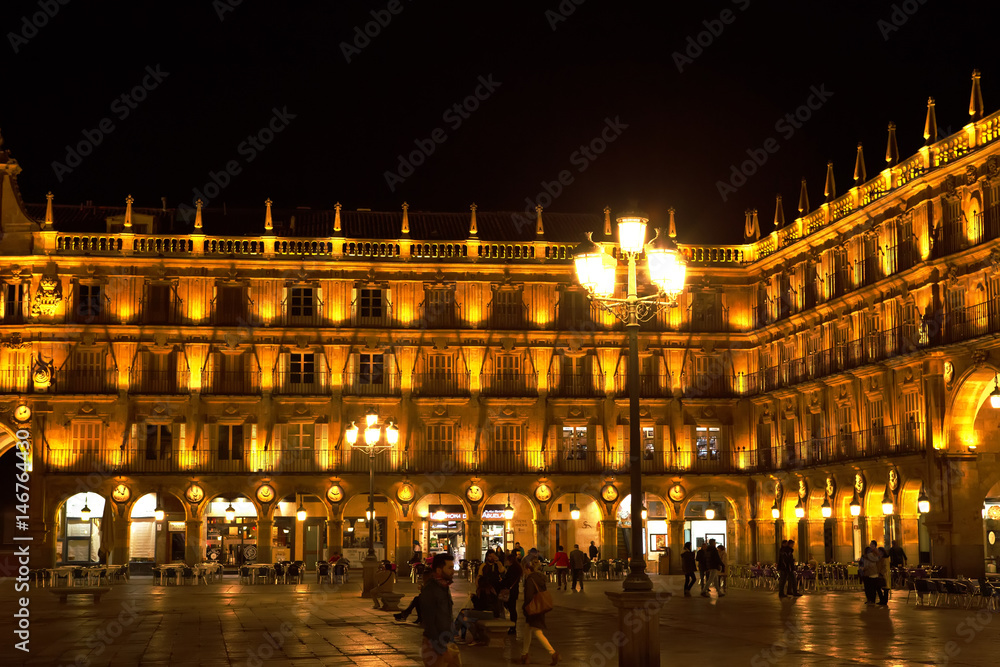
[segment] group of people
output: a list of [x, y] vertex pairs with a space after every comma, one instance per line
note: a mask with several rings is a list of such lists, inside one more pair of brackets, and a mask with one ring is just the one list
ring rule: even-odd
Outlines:
[[[519, 617], [523, 622], [523, 637], [520, 664], [529, 664], [529, 650], [534, 639], [551, 655], [551, 665], [556, 665], [561, 657], [545, 636], [547, 614], [552, 608], [551, 598], [547, 590], [547, 580], [542, 571], [543, 561], [535, 548], [525, 554], [518, 543], [507, 553], [490, 550], [475, 574], [475, 592], [471, 596], [471, 607], [461, 609], [456, 617], [450, 588], [454, 577], [454, 556], [448, 552], [435, 554], [428, 572], [424, 576], [419, 594], [405, 611], [395, 616], [403, 622], [411, 610], [416, 609], [419, 622], [424, 626], [421, 655], [425, 665], [435, 667], [460, 664], [459, 643], [485, 643], [486, 638], [480, 635], [476, 625], [477, 621], [504, 617], [504, 609], [514, 625], [508, 632], [516, 637]], [[557, 547], [555, 564], [561, 552], [567, 563], [564, 569], [571, 569], [572, 555], [580, 551], [578, 547], [567, 557], [561, 546]], [[565, 588], [565, 574], [561, 579], [560, 588]]]
[[684, 588], [684, 597], [691, 597], [691, 590], [698, 579], [696, 572], [700, 574], [701, 597], [710, 597], [710, 591], [714, 587], [719, 598], [726, 596], [728, 562], [724, 544], [718, 546], [715, 539], [711, 539], [706, 542], [702, 542], [697, 551], [692, 551], [690, 542], [685, 543], [681, 556], [682, 568], [685, 577]]
[[[865, 592], [866, 604], [886, 607], [890, 596], [892, 560], [888, 551], [883, 547], [879, 547], [876, 540], [872, 540], [859, 561], [859, 568]], [[894, 541], [894, 548], [899, 546]]]

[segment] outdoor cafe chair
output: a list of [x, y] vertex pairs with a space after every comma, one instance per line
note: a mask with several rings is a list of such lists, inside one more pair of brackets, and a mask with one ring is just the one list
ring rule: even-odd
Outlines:
[[346, 583], [348, 578], [348, 568], [344, 563], [340, 561], [336, 562], [333, 569], [333, 577], [334, 583]]
[[317, 566], [317, 583], [320, 583], [322, 580], [327, 579], [332, 583], [331, 572], [330, 564], [325, 562], [320, 562]]
[[285, 573], [286, 581], [290, 578], [295, 584], [302, 583], [302, 578], [304, 567], [299, 564], [299, 562], [296, 562], [289, 565]]
[[246, 566], [239, 567], [239, 583], [243, 583], [245, 578], [247, 584], [252, 583], [252, 576], [250, 567]]
[[281, 563], [275, 563], [273, 568], [274, 574], [275, 584], [279, 583], [279, 579], [282, 583], [286, 583], [286, 571], [285, 566]]

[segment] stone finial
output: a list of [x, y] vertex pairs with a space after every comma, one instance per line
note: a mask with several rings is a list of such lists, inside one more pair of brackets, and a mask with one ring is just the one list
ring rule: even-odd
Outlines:
[[980, 80], [980, 71], [977, 69], [972, 72], [972, 88], [969, 107], [969, 114], [972, 121], [977, 121], [983, 118], [984, 114], [984, 105], [981, 91]]
[[669, 221], [668, 230], [668, 236], [672, 239], [676, 238], [675, 213], [675, 209], [671, 207], [668, 210]]
[[132, 205], [134, 201], [133, 197], [129, 194], [126, 199], [126, 207], [123, 226], [125, 230], [130, 231], [132, 227]]
[[891, 167], [897, 165], [899, 158], [899, 154], [896, 136], [896, 126], [894, 122], [890, 122], [888, 125], [888, 140], [885, 158], [887, 165]]
[[776, 206], [774, 220], [774, 226], [776, 230], [785, 226], [785, 218], [783, 210], [782, 197], [779, 193], [776, 197]]
[[335, 211], [334, 228], [334, 232], [338, 235], [341, 231], [341, 212], [342, 206], [338, 201], [334, 207]]
[[751, 215], [751, 223], [754, 229], [758, 239], [760, 235], [760, 229], [757, 209], [751, 209], [750, 213]]
[[610, 208], [606, 206], [604, 209], [604, 236], [612, 236], [612, 228], [610, 212]]
[[477, 206], [474, 202], [470, 206], [471, 215], [470, 219], [469, 232], [469, 236], [473, 237], [477, 236], [478, 232], [477, 215]]
[[760, 237], [760, 232], [759, 227], [756, 226], [750, 209], [746, 209], [745, 214], [745, 223], [744, 232], [745, 240], [752, 242], [758, 241]]
[[544, 228], [542, 214], [542, 210], [543, 210], [541, 205], [536, 205], [535, 209], [536, 213], [536, 236], [544, 236]]
[[929, 97], [927, 104], [927, 111], [923, 136], [927, 145], [937, 142], [937, 127], [935, 107], [935, 101], [933, 97]]
[[203, 207], [203, 202], [200, 198], [195, 202], [196, 208], [196, 214], [195, 218], [194, 227], [197, 230], [201, 230], [203, 227], [203, 215], [202, 211]]
[[53, 228], [54, 219], [53, 204], [54, 195], [50, 190], [46, 195], [47, 201], [44, 222], [44, 228], [50, 230]]
[[829, 161], [827, 165], [827, 169], [824, 192], [827, 201], [829, 201], [836, 198], [836, 189], [832, 161]]
[[410, 230], [408, 216], [408, 203], [404, 201], [402, 205], [402, 212], [403, 210], [401, 229], [401, 235], [405, 236], [410, 234]]
[[800, 195], [798, 203], [798, 212], [803, 215], [808, 213], [810, 210], [807, 190], [806, 179], [802, 177], [800, 189]]
[[867, 180], [864, 160], [862, 143], [859, 142], [857, 146], [857, 151], [856, 162], [853, 176], [855, 183], [863, 183]]
[[265, 232], [269, 233], [273, 231], [272, 206], [273, 202], [268, 198], [265, 202]]

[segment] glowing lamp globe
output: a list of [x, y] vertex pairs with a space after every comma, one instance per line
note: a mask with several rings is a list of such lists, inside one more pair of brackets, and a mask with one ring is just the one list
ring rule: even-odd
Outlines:
[[576, 505], [572, 505], [570, 511], [571, 519], [575, 521], [580, 519], [580, 510]]
[[438, 522], [442, 522], [448, 517], [443, 507], [439, 507], [432, 515], [433, 520]]
[[776, 520], [780, 519], [781, 513], [779, 508], [775, 506], [776, 507], [772, 507], [771, 512], [772, 517], [775, 521]]
[[89, 520], [91, 513], [86, 496], [85, 498], [85, 503], [84, 507], [80, 511], [80, 515], [81, 519], [85, 520]]
[[592, 232], [587, 232], [587, 239], [574, 250], [574, 262], [579, 283], [586, 289], [593, 294], [600, 297], [610, 297], [614, 292], [617, 261], [612, 257], [604, 252], [604, 249], [592, 241]]
[[995, 409], [1000, 409], [1000, 380], [995, 379], [995, 386], [989, 397], [991, 407]]
[[648, 512], [647, 508], [643, 505], [641, 512], [641, 517], [644, 522], [648, 519]]
[[235, 516], [236, 512], [231, 503], [231, 501], [224, 512], [225, 519], [227, 523], [231, 523], [235, 520]]
[[832, 508], [829, 502], [829, 499], [825, 499], [821, 507], [821, 513], [824, 518], [832, 518]]
[[704, 515], [706, 520], [713, 520], [715, 517], [715, 511], [712, 507], [708, 507], [705, 511]]
[[514, 516], [514, 508], [508, 503], [504, 510], [503, 514], [506, 521], [512, 520]]
[[642, 251], [645, 241], [646, 227], [649, 219], [639, 216], [625, 216], [617, 219], [618, 225], [619, 243], [621, 250], [625, 253], [638, 253]]
[[651, 281], [665, 294], [672, 300], [683, 292], [686, 275], [686, 260], [674, 241], [665, 234], [658, 228], [655, 236], [646, 247], [647, 267]]
[[345, 436], [348, 444], [352, 446], [356, 444], [358, 437], [359, 429], [355, 422], [352, 421], [350, 426], [346, 429]]
[[850, 506], [850, 512], [852, 517], [856, 517], [860, 516], [861, 508], [860, 504], [852, 503]]
[[303, 503], [302, 505], [301, 501], [296, 513], [297, 520], [301, 522], [305, 520], [307, 515], [306, 509], [305, 509]]
[[805, 509], [800, 502], [795, 508], [795, 516], [800, 519], [804, 518], [805, 514]]
[[398, 443], [399, 435], [399, 430], [392, 421], [386, 429], [386, 437], [388, 444], [394, 446]]

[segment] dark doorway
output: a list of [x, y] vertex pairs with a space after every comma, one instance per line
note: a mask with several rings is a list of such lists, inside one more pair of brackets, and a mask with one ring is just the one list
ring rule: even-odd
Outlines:
[[179, 531], [175, 531], [170, 533], [171, 538], [170, 543], [170, 562], [185, 561], [185, 534]]

